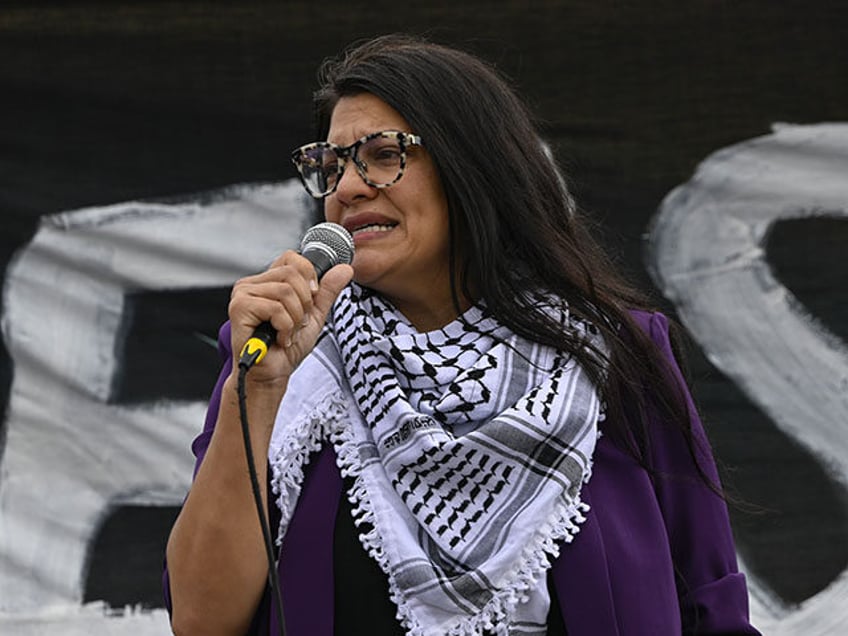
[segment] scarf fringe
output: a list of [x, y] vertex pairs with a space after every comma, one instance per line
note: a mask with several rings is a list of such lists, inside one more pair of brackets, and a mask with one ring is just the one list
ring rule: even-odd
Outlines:
[[[506, 575], [507, 585], [496, 592], [479, 613], [460, 619], [444, 633], [448, 636], [484, 636], [485, 631], [499, 636], [509, 636], [509, 620], [518, 604], [528, 600], [527, 590], [532, 590], [560, 553], [558, 542], [572, 543], [591, 506], [583, 503], [579, 495], [572, 501], [562, 499], [536, 533], [532, 541], [522, 552], [514, 569]], [[350, 429], [337, 420], [338, 427], [328, 432], [337, 454], [341, 474], [354, 479], [354, 487], [347, 495], [351, 504], [355, 525], [370, 524], [371, 530], [358, 536], [364, 548], [388, 577], [390, 598], [398, 607], [397, 617], [409, 636], [429, 636], [413, 615], [410, 606], [402, 596], [389, 566], [382, 539], [376, 527], [373, 508], [361, 476], [362, 468]], [[585, 470], [584, 483], [591, 477], [591, 465]]]
[[315, 408], [297, 417], [292, 424], [291, 431], [283, 438], [281, 446], [271, 460], [272, 474], [271, 486], [281, 512], [281, 521], [276, 540], [277, 547], [281, 544], [299, 496], [304, 478], [304, 469], [311, 454], [320, 450], [323, 442], [328, 436], [328, 430], [331, 425], [343, 425], [347, 420], [347, 410], [350, 406], [342, 391], [338, 390], [330, 393], [317, 404]]

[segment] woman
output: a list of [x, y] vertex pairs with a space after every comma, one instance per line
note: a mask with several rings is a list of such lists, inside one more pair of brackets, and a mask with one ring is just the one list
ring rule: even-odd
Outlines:
[[225, 362], [203, 432], [193, 444], [198, 463], [194, 484], [168, 541], [166, 590], [175, 634], [276, 633], [278, 621], [266, 590], [267, 562], [247, 478], [235, 394], [234, 357], [259, 324], [268, 320], [277, 330], [276, 344], [246, 378], [253, 454], [272, 484], [262, 492], [277, 536], [285, 620], [289, 634], [601, 634], [758, 633], [748, 624], [745, 579], [737, 570], [727, 514], [709, 447], [672, 356], [665, 317], [646, 312], [644, 299], [621, 280], [588, 234], [522, 103], [490, 67], [470, 55], [400, 35], [367, 42], [324, 66], [316, 99], [320, 140], [293, 153], [305, 186], [323, 205], [324, 218], [348, 228], [356, 243], [352, 267], [339, 264], [318, 281], [308, 260], [287, 251], [265, 272], [237, 282], [220, 340]]

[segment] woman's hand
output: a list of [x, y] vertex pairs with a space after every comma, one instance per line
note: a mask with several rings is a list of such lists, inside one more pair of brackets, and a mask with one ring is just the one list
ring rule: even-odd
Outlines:
[[229, 313], [232, 329], [231, 341], [234, 358], [234, 369], [238, 367], [238, 358], [244, 345], [259, 324], [268, 320], [277, 332], [277, 338], [262, 361], [253, 368], [248, 376], [252, 384], [265, 384], [284, 389], [289, 376], [314, 346], [327, 315], [335, 299], [352, 278], [354, 270], [348, 265], [338, 265], [326, 272], [319, 285], [312, 263], [294, 251], [288, 250], [276, 259], [265, 272], [240, 279], [234, 285], [229, 306]]

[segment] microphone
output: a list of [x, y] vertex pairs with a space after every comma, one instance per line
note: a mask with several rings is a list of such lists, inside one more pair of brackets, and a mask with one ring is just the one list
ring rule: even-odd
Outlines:
[[[354, 253], [354, 242], [349, 232], [343, 226], [330, 222], [324, 222], [310, 227], [303, 236], [300, 247], [300, 253], [312, 263], [319, 281], [327, 271], [337, 264], [351, 264]], [[239, 365], [247, 370], [263, 359], [272, 343], [276, 340], [277, 333], [269, 321], [265, 321], [258, 326], [245, 344], [240, 354]]]

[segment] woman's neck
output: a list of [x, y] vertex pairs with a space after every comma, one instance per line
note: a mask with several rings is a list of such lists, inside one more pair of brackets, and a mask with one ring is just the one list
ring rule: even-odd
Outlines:
[[398, 311], [404, 315], [419, 333], [440, 329], [457, 318], [460, 314], [465, 312], [472, 304], [463, 297], [459, 297], [459, 307], [457, 307], [452, 296], [450, 297], [416, 302], [408, 299], [388, 298]]

